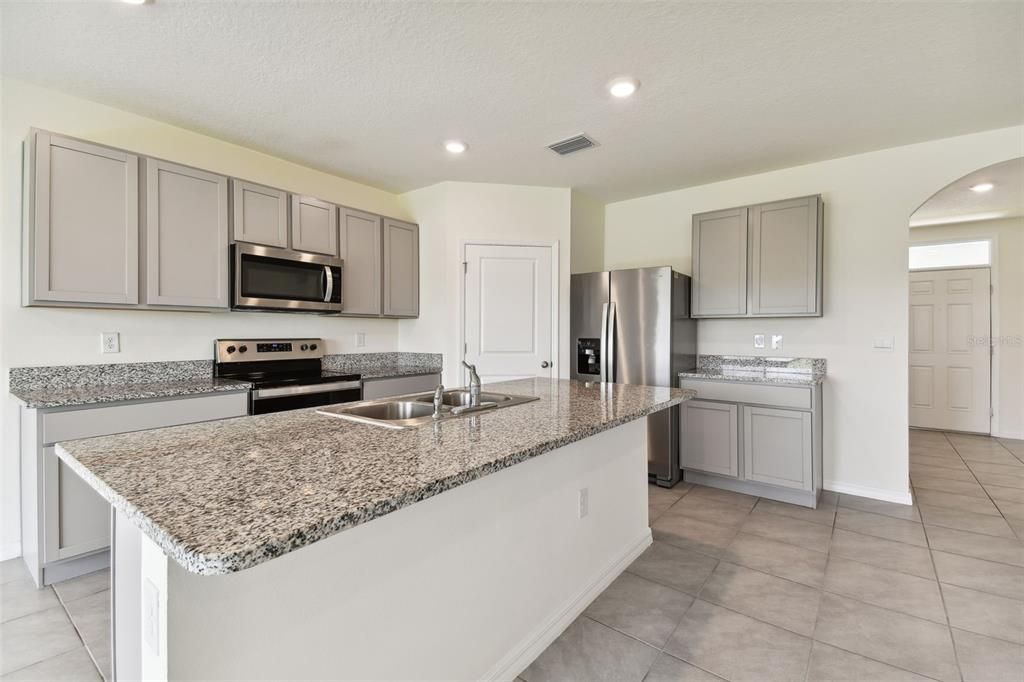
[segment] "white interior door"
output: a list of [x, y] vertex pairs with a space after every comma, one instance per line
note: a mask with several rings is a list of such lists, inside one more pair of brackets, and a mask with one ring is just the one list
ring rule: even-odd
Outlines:
[[483, 383], [535, 376], [556, 377], [552, 314], [557, 309], [553, 249], [549, 246], [467, 244], [465, 248], [465, 359], [475, 365]]
[[910, 426], [983, 433], [990, 433], [990, 369], [991, 361], [990, 336], [990, 270], [986, 268], [916, 271], [910, 273]]

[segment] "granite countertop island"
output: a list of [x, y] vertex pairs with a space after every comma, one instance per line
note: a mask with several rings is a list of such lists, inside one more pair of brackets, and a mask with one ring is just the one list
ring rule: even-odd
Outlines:
[[566, 380], [530, 379], [490, 385], [485, 389], [540, 397], [537, 401], [448, 420], [411, 430], [394, 430], [350, 422], [307, 409], [58, 443], [57, 455], [174, 560], [194, 574], [225, 574], [242, 570], [500, 470], [679, 403], [693, 396], [693, 391], [614, 384], [589, 384]]
[[821, 383], [826, 377], [826, 360], [817, 358], [777, 358], [757, 356], [698, 355], [697, 369], [679, 373], [679, 378], [768, 384], [794, 386], [813, 386]]

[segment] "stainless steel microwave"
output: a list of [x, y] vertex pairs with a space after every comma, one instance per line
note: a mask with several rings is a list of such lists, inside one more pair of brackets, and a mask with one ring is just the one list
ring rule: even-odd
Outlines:
[[300, 312], [337, 312], [342, 310], [342, 258], [305, 253], [269, 247], [237, 243], [232, 246], [232, 307], [238, 309], [270, 310]]

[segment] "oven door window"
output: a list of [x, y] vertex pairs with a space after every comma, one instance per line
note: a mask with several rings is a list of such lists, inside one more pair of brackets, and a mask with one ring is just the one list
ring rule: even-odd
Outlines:
[[325, 295], [325, 267], [321, 265], [242, 254], [241, 259], [240, 295], [244, 297], [298, 301], [323, 302]]

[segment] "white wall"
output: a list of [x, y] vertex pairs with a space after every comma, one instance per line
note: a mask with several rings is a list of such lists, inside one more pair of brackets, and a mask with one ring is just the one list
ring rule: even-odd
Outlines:
[[[0, 398], [7, 396], [8, 368], [18, 366], [212, 358], [212, 340], [221, 336], [323, 336], [328, 353], [356, 351], [353, 338], [358, 330], [366, 333], [367, 345], [358, 352], [397, 350], [398, 321], [331, 318], [317, 316], [262, 313], [192, 313], [20, 308], [21, 198], [21, 149], [30, 127], [38, 127], [320, 197], [346, 205], [401, 218], [408, 218], [396, 195], [144, 117], [7, 78], [2, 83], [0, 176], [3, 180], [0, 223]], [[0, 559], [19, 554], [17, 410], [12, 401], [4, 400], [4, 416], [0, 433], [0, 495]], [[99, 337], [102, 331], [120, 331], [122, 352], [116, 355], [101, 355]]]
[[446, 182], [407, 193], [401, 197], [408, 212], [420, 226], [421, 257], [420, 264], [420, 319], [401, 321], [399, 327], [399, 346], [402, 351], [444, 352], [444, 381], [446, 385], [462, 385], [464, 380], [460, 366], [462, 353], [459, 347], [462, 302], [457, 292], [461, 292], [463, 249], [465, 241], [486, 240], [559, 243], [559, 340], [558, 376], [568, 376], [568, 316], [570, 257], [570, 189], [458, 182]]
[[[709, 184], [611, 204], [606, 208], [605, 265], [610, 268], [668, 264], [690, 273], [691, 214], [729, 207], [819, 193], [825, 201], [824, 317], [819, 319], [703, 320], [699, 327], [699, 351], [706, 353], [754, 354], [753, 333], [784, 334], [784, 354], [827, 358], [829, 375], [825, 390], [824, 473], [826, 487], [891, 499], [908, 499], [907, 258], [909, 216], [933, 193], [970, 171], [1018, 156], [1024, 152], [1024, 127], [1014, 127], [884, 150]], [[881, 335], [896, 337], [894, 352], [872, 351], [872, 338]]]
[[570, 263], [571, 273], [584, 273], [604, 270], [605, 205], [599, 201], [574, 189], [571, 193], [571, 243]]
[[993, 435], [1024, 440], [1024, 217], [1005, 219], [910, 228], [910, 242], [945, 242], [969, 239], [991, 239], [993, 243], [992, 279], [995, 290], [992, 314], [993, 337], [996, 341], [993, 358], [993, 409], [995, 413]]

